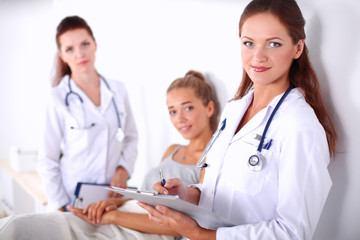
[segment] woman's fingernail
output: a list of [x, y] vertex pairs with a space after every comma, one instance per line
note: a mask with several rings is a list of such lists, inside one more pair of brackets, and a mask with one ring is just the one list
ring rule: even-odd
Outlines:
[[161, 212], [162, 210], [162, 208], [159, 204], [158, 206], [157, 204], [156, 209]]

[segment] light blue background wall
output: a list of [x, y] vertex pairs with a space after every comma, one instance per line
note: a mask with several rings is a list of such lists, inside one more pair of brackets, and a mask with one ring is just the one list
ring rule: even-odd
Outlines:
[[[139, 156], [131, 183], [138, 186], [146, 169], [157, 164], [167, 146], [171, 143], [182, 142], [181, 138], [172, 127], [167, 114], [165, 102], [165, 91], [170, 82], [190, 69], [202, 71], [216, 85], [222, 105], [232, 96], [241, 78], [240, 47], [237, 28], [240, 15], [248, 1], [222, 0], [134, 0], [130, 1], [120, 0], [32, 0], [0, 0], [0, 159], [7, 159], [10, 145], [36, 148], [38, 143], [43, 123], [43, 117], [50, 87], [50, 78], [56, 49], [54, 38], [56, 25], [64, 16], [76, 14], [84, 17], [92, 27], [98, 44], [97, 63], [97, 70], [107, 77], [124, 81], [128, 88], [140, 135]], [[360, 34], [357, 29], [360, 23], [360, 3], [356, 0], [298, 0], [299, 4], [307, 21], [306, 29], [308, 36], [307, 42], [314, 65], [319, 75], [326, 104], [334, 119], [339, 136], [339, 154], [329, 167], [334, 186], [331, 191], [314, 238], [319, 239], [360, 239], [359, 221], [360, 177], [359, 145], [360, 127], [360, 98], [358, 93], [360, 88]]]

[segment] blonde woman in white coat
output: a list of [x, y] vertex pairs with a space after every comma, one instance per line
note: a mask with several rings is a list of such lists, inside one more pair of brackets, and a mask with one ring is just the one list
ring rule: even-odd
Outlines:
[[64, 210], [64, 206], [73, 204], [75, 190], [77, 182], [106, 183], [121, 187], [126, 187], [126, 183], [133, 170], [137, 154], [137, 144], [138, 140], [137, 131], [125, 85], [119, 81], [106, 79], [98, 74], [95, 68], [95, 56], [97, 45], [92, 32], [85, 20], [77, 16], [71, 16], [63, 19], [57, 27], [56, 39], [58, 50], [57, 74], [53, 83], [54, 87], [51, 93], [51, 97], [46, 113], [45, 126], [42, 144], [40, 150], [38, 165], [38, 170], [42, 178], [48, 199], [48, 210]]
[[[228, 103], [223, 112], [219, 126], [223, 129], [217, 137], [207, 155], [205, 175], [202, 184], [194, 186], [186, 186], [177, 179], [169, 179], [163, 188], [159, 182], [153, 186], [155, 191], [165, 194], [178, 195], [183, 199], [207, 209], [227, 219], [232, 225], [220, 225], [214, 229], [208, 229], [191, 218], [164, 206], [152, 207], [139, 202], [149, 213], [150, 219], [168, 227], [192, 240], [201, 239], [311, 239], [315, 230], [332, 183], [327, 169], [330, 159], [335, 153], [336, 134], [331, 120], [324, 107], [320, 93], [317, 78], [308, 58], [305, 42], [304, 21], [300, 9], [294, 0], [253, 0], [246, 8], [240, 19], [241, 56], [244, 70], [242, 82], [234, 99]], [[203, 161], [199, 166], [205, 166]]]

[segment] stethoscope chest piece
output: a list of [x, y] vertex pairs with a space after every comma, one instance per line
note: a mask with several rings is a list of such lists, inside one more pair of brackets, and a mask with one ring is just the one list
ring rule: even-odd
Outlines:
[[249, 160], [248, 161], [248, 165], [251, 170], [256, 171], [260, 171], [265, 167], [266, 161], [265, 163], [265, 159], [258, 151], [257, 154], [250, 156]]
[[118, 128], [116, 134], [116, 140], [120, 142], [124, 140], [125, 135], [122, 129], [120, 128]]
[[257, 153], [254, 155], [250, 156], [249, 160], [248, 161], [248, 166], [251, 170], [256, 171], [260, 171], [265, 168], [266, 164], [266, 160], [264, 156], [261, 155], [261, 151], [263, 147], [264, 140], [268, 129], [273, 118], [275, 114], [286, 97], [294, 86], [290, 83], [290, 85], [279, 101], [276, 105], [269, 118], [267, 122], [262, 135], [261, 136], [260, 142], [257, 149]]

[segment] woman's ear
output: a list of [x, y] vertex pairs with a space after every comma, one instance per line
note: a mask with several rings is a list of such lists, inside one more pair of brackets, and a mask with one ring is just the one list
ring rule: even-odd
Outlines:
[[208, 104], [207, 109], [208, 113], [207, 115], [209, 119], [214, 113], [215, 109], [215, 105], [213, 101], [210, 101]]
[[296, 45], [295, 48], [295, 52], [294, 59], [298, 59], [301, 55], [304, 49], [304, 39], [300, 39]]

